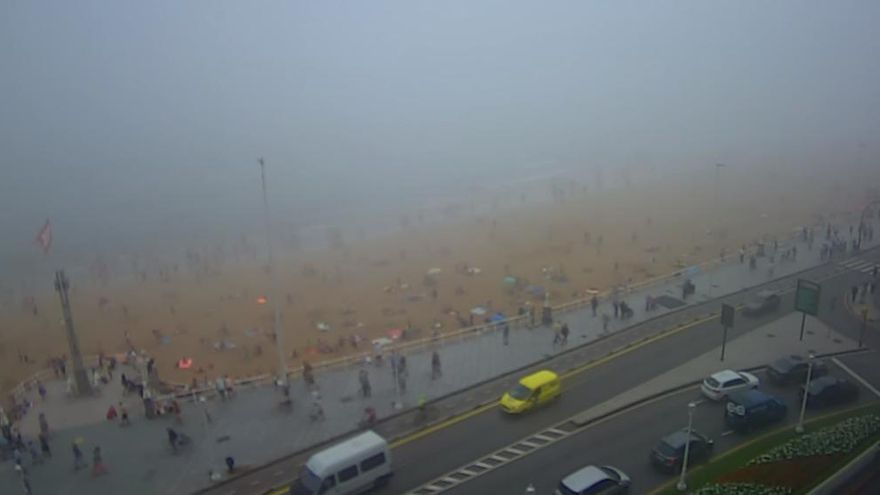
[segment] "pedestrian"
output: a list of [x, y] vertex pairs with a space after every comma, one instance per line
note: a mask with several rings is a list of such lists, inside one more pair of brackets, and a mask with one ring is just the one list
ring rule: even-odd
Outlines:
[[592, 313], [592, 316], [595, 317], [597, 316], [597, 312], [598, 302], [597, 295], [593, 294], [590, 301]]
[[616, 318], [620, 317], [619, 316], [620, 307], [618, 301], [616, 300], [614, 300], [612, 304], [613, 304], [614, 316]]
[[225, 380], [221, 377], [217, 377], [215, 381], [215, 388], [219, 397], [225, 401], [227, 398], [227, 396], [225, 384]]
[[118, 404], [119, 405], [120, 421], [120, 426], [129, 426], [130, 424], [129, 414], [125, 406], [121, 400]]
[[20, 463], [16, 463], [14, 469], [18, 475], [23, 491], [27, 495], [31, 495], [32, 493], [29, 476], [25, 468]]
[[564, 346], [567, 344], [567, 340], [570, 332], [569, 325], [568, 327], [567, 323], [563, 323], [560, 331], [561, 333], [561, 345]]
[[38, 417], [39, 427], [40, 433], [49, 436], [49, 427], [47, 419], [45, 413], [41, 412]]
[[166, 430], [169, 444], [171, 445], [173, 452], [177, 452], [179, 437], [179, 435], [173, 428], [167, 427]]
[[610, 322], [610, 318], [608, 314], [603, 312], [602, 316], [603, 332], [607, 331]]
[[503, 345], [507, 346], [509, 343], [509, 324], [505, 323], [502, 328], [502, 335]]
[[371, 397], [371, 387], [367, 370], [365, 368], [361, 368], [359, 372], [359, 379], [361, 387], [362, 396], [365, 398]]
[[37, 383], [38, 391], [42, 401], [45, 402], [47, 395], [47, 390], [44, 385], [39, 379], [35, 382]]
[[95, 446], [93, 449], [93, 463], [92, 476], [95, 477], [107, 474], [108, 471], [102, 460], [102, 455], [100, 446]]
[[303, 368], [302, 372], [304, 381], [308, 389], [314, 388], [315, 382], [312, 365], [307, 361], [303, 361]]
[[74, 457], [74, 469], [78, 470], [85, 467], [85, 463], [83, 454], [78, 445], [75, 441], [71, 443], [72, 452]]
[[51, 458], [51, 452], [50, 447], [48, 441], [48, 437], [42, 433], [38, 434], [38, 439], [43, 457]]
[[398, 373], [397, 378], [398, 386], [400, 390], [401, 393], [406, 393], [406, 375], [402, 373]]
[[432, 354], [431, 365], [432, 368], [431, 377], [432, 380], [436, 380], [442, 376], [441, 362], [440, 359], [439, 354], [435, 349]]
[[561, 326], [559, 322], [557, 322], [553, 324], [554, 334], [553, 344], [555, 347], [555, 345], [560, 343], [562, 339], [561, 334]]
[[398, 362], [398, 376], [408, 377], [408, 373], [407, 362], [405, 355], [399, 355]]

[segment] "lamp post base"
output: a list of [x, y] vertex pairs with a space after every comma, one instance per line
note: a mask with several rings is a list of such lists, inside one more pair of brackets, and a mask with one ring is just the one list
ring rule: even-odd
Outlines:
[[679, 481], [676, 485], [677, 490], [683, 492], [687, 490], [687, 484], [683, 481]]

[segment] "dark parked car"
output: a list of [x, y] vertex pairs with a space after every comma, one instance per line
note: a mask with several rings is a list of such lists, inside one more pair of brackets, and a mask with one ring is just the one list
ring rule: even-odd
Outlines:
[[778, 292], [770, 290], [761, 290], [754, 295], [745, 305], [742, 312], [744, 316], [754, 317], [773, 312], [780, 306], [781, 298]]
[[[780, 385], [805, 382], [809, 364], [807, 359], [798, 355], [790, 355], [776, 360], [768, 366], [767, 375], [770, 381], [775, 384]], [[821, 360], [813, 360], [812, 379], [826, 375], [828, 372], [828, 366]]]
[[[852, 402], [858, 399], [859, 393], [859, 388], [854, 384], [845, 379], [829, 376], [825, 376], [811, 381], [807, 398], [807, 406], [812, 407], [824, 407]], [[802, 401], [803, 398], [804, 388], [802, 386], [799, 396]]]
[[[668, 472], [680, 472], [683, 464], [685, 448], [688, 438], [687, 428], [670, 434], [661, 439], [657, 446], [652, 450], [650, 457], [652, 464], [661, 471]], [[689, 465], [706, 461], [711, 455], [714, 445], [714, 441], [692, 429], [690, 437]]]
[[729, 395], [725, 410], [725, 423], [734, 430], [740, 433], [747, 433], [756, 428], [780, 421], [786, 416], [787, 406], [780, 399], [757, 390], [746, 390]]

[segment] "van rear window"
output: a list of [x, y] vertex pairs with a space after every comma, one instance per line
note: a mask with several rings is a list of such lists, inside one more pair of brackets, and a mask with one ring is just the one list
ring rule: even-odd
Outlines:
[[380, 466], [384, 464], [386, 459], [383, 451], [377, 454], [368, 458], [361, 462], [360, 467], [362, 472], [368, 471]]
[[354, 478], [358, 475], [358, 469], [356, 464], [351, 466], [343, 469], [339, 471], [337, 475], [340, 483], [342, 483]]

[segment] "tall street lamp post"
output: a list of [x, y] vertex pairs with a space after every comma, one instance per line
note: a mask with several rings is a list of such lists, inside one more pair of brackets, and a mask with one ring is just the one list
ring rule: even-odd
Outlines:
[[693, 417], [696, 406], [696, 402], [688, 402], [688, 416], [687, 437], [685, 445], [685, 449], [682, 467], [679, 480], [676, 486], [677, 489], [682, 492], [687, 490], [687, 485], [685, 479], [688, 465], [690, 445], [692, 437], [692, 429]]
[[803, 425], [804, 421], [805, 411], [809, 389], [812, 377], [812, 372], [815, 356], [813, 353], [809, 353], [809, 357], [807, 374], [805, 386], [803, 390], [803, 394], [798, 423], [795, 429], [798, 434], [803, 433], [804, 429]]

